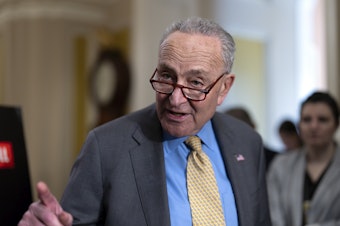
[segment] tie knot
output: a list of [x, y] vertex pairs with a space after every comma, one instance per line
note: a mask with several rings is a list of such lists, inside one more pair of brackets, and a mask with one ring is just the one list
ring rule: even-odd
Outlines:
[[197, 136], [190, 136], [185, 142], [193, 152], [194, 151], [200, 152], [202, 150], [201, 143], [201, 139]]

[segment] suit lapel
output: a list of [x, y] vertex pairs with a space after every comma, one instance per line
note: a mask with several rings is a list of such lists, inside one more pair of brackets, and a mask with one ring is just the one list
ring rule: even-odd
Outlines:
[[244, 150], [240, 150], [240, 145], [236, 144], [234, 135], [231, 130], [230, 132], [227, 126], [223, 126], [217, 119], [215, 122], [213, 121], [214, 128], [215, 132], [223, 158], [227, 173], [232, 186], [235, 198], [237, 209], [239, 224], [241, 226], [253, 225], [253, 222], [251, 222], [252, 216], [251, 217], [252, 212], [249, 205], [251, 202], [249, 194], [249, 190], [247, 190], [246, 178], [252, 175], [246, 175], [244, 168], [247, 161], [241, 159], [246, 157]]
[[140, 145], [133, 149], [130, 153], [132, 163], [138, 191], [145, 216], [148, 225], [152, 226], [153, 225], [157, 226], [161, 225], [168, 226], [170, 225], [170, 220], [166, 186], [166, 182], [163, 150], [162, 143], [160, 138], [161, 134], [158, 130], [157, 138], [158, 135], [157, 141], [149, 141], [141, 132], [137, 131], [134, 135], [134, 137]]

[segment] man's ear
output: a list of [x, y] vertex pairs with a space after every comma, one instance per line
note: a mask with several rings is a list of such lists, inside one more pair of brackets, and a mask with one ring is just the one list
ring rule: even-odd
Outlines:
[[235, 75], [233, 74], [227, 74], [223, 80], [222, 79], [222, 84], [220, 88], [220, 92], [218, 98], [218, 105], [222, 104], [224, 100], [231, 88], [233, 84], [235, 79]]

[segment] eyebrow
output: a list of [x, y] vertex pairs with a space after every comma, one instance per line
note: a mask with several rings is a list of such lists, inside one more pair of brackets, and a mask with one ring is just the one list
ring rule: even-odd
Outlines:
[[207, 75], [207, 72], [200, 69], [192, 69], [186, 72], [185, 73], [185, 74], [196, 75]]
[[[201, 69], [190, 69], [190, 70], [185, 72], [184, 75], [206, 75], [209, 74], [205, 71]], [[159, 64], [157, 68], [158, 68], [159, 71], [168, 70], [173, 73], [174, 73], [178, 74], [175, 69], [170, 66], [166, 64]]]
[[175, 69], [174, 69], [166, 64], [162, 63], [164, 64], [161, 64], [157, 65], [157, 69], [158, 71], [162, 71], [167, 70], [173, 73], [175, 72]]
[[[205, 81], [208, 82], [212, 79], [208, 76], [210, 74], [206, 71], [202, 69], [191, 69], [183, 73], [184, 76], [188, 76], [193, 77], [191, 76], [201, 77], [199, 78]], [[157, 70], [160, 72], [164, 71], [168, 71], [178, 76], [178, 74], [174, 68], [165, 63], [161, 63], [157, 66]]]

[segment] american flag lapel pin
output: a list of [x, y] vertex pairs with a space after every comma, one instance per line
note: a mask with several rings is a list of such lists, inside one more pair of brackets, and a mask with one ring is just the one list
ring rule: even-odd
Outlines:
[[238, 162], [243, 161], [245, 160], [244, 156], [241, 154], [235, 154], [235, 157]]

